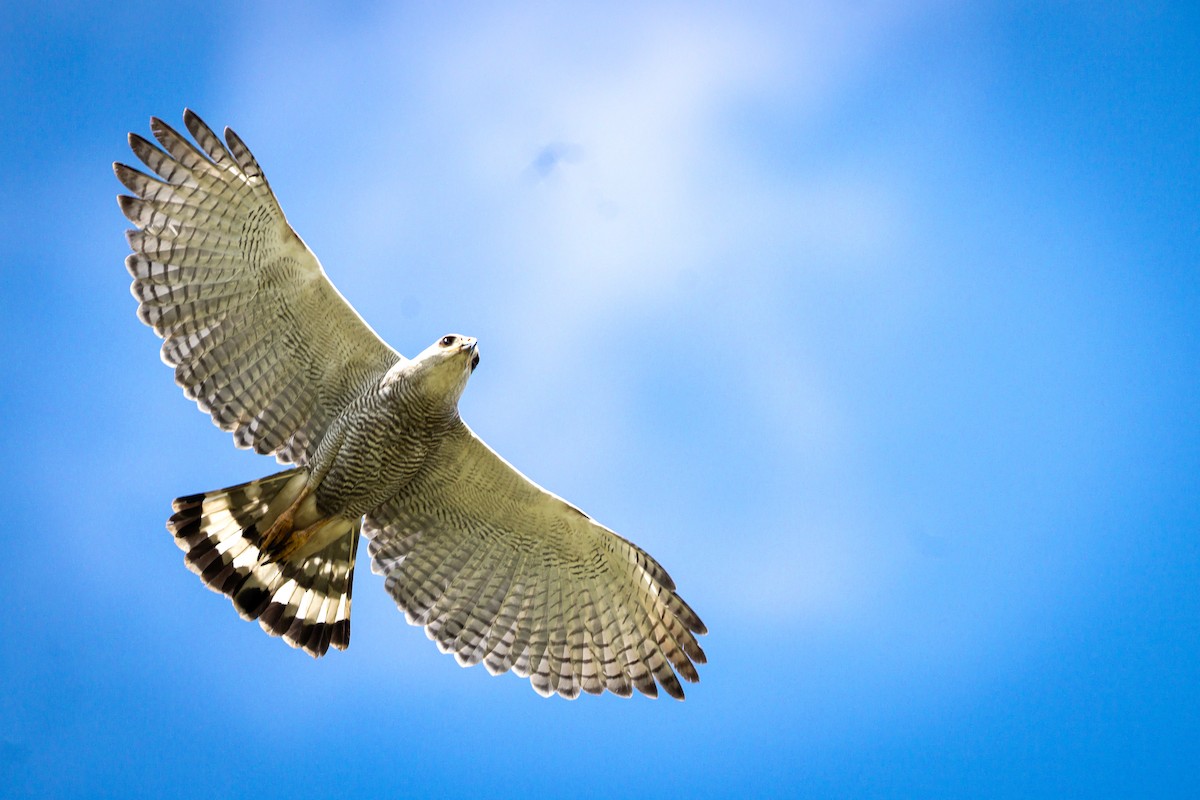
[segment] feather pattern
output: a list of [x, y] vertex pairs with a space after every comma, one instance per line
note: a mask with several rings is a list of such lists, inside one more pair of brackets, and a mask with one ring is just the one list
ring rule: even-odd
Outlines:
[[660, 687], [672, 697], [683, 699], [681, 681], [698, 681], [695, 665], [706, 659], [694, 636], [707, 631], [697, 615], [677, 595], [669, 575], [651, 556], [524, 477], [483, 443], [460, 420], [404, 491], [365, 516], [364, 532], [369, 541], [373, 570], [386, 576], [385, 586], [412, 623], [424, 626], [428, 636], [465, 666], [483, 662], [493, 674], [510, 670], [527, 677], [538, 693], [573, 698], [581, 692], [629, 695], [631, 687], [654, 697]]
[[114, 166], [117, 178], [134, 194], [118, 198], [123, 213], [137, 227], [127, 235], [133, 254], [126, 260], [141, 318], [164, 338], [163, 359], [175, 368], [178, 383], [222, 429], [235, 433], [235, 443], [304, 466], [313, 455], [309, 450], [341, 410], [402, 358], [376, 335], [331, 285], [315, 256], [289, 226], [256, 160], [238, 137], [227, 129], [224, 142], [192, 111], [183, 117], [196, 145], [157, 117], [150, 122], [156, 144], [131, 133], [130, 148], [157, 178], [120, 163]]
[[322, 656], [330, 646], [343, 650], [348, 646], [354, 563], [361, 521], [357, 521], [322, 549], [301, 559], [268, 560], [263, 553], [262, 534], [307, 481], [307, 471], [295, 468], [263, 479], [220, 490], [175, 499], [175, 512], [167, 525], [185, 555], [185, 563], [214, 591], [229, 597], [243, 619], [258, 619], [263, 630], [314, 656]]

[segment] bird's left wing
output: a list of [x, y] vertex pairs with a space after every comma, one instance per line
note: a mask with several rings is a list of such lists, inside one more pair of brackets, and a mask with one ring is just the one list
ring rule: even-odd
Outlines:
[[199, 149], [157, 117], [150, 124], [160, 148], [134, 133], [128, 138], [133, 151], [158, 177], [115, 163], [116, 177], [135, 195], [118, 197], [123, 212], [138, 228], [127, 233], [133, 254], [126, 258], [140, 317], [163, 338], [162, 359], [175, 369], [176, 382], [224, 430], [234, 433], [235, 443], [303, 466], [324, 430], [340, 412], [402, 357], [383, 342], [336, 290], [312, 252], [289, 225], [254, 156], [236, 134], [226, 128], [224, 144], [198, 116], [189, 110], [183, 118]]
[[635, 689], [656, 697], [656, 680], [671, 697], [684, 697], [675, 673], [692, 683], [699, 680], [694, 664], [706, 661], [695, 636], [707, 632], [701, 620], [676, 593], [673, 581], [653, 558], [565, 501], [537, 486], [495, 453], [460, 420], [403, 492], [365, 517], [364, 533], [368, 537], [373, 571], [386, 576], [385, 586], [412, 625], [421, 625], [443, 652], [452, 652], [464, 667], [483, 662], [494, 675], [511, 670], [530, 679], [537, 692], [573, 698], [581, 691], [598, 694], [607, 689], [625, 697]]

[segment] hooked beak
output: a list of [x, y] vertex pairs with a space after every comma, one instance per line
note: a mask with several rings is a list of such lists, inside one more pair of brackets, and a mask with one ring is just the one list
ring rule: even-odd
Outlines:
[[465, 348], [470, 354], [470, 368], [472, 372], [476, 369], [480, 361], [480, 357], [478, 349], [478, 341], [474, 339], [471, 339]]

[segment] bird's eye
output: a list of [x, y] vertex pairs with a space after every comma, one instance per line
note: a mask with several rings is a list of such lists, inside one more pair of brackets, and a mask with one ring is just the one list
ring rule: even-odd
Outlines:
[[449, 335], [442, 338], [439, 344], [444, 347], [448, 347], [454, 344], [457, 338]]

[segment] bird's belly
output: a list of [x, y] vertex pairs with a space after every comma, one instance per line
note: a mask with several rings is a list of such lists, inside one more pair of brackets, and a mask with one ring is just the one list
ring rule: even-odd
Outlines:
[[372, 435], [371, 431], [348, 432], [333, 458], [315, 493], [318, 508], [323, 512], [349, 518], [356, 518], [371, 511], [398, 493], [419, 469], [428, 450], [428, 445], [418, 437], [387, 431], [385, 435]]

